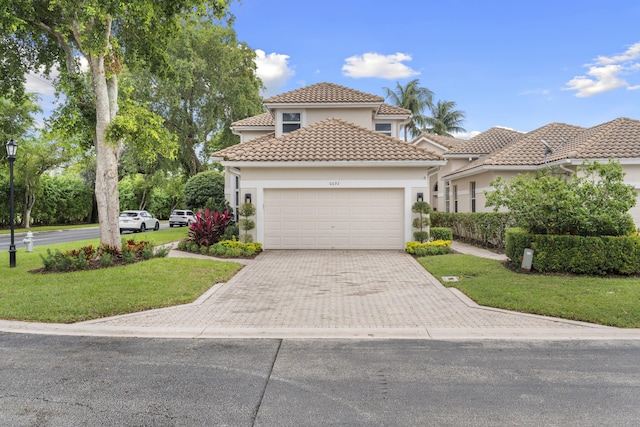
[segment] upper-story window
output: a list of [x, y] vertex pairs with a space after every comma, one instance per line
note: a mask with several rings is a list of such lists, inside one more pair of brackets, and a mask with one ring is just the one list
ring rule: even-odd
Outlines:
[[378, 132], [382, 133], [388, 136], [391, 136], [391, 123], [376, 123], [375, 126], [375, 131]]
[[282, 118], [282, 134], [286, 133], [291, 132], [300, 128], [301, 126], [301, 113], [283, 113]]

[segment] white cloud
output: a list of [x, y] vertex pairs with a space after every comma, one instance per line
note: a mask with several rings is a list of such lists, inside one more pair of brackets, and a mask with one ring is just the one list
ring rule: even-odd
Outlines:
[[263, 50], [257, 49], [255, 61], [257, 67], [256, 72], [257, 76], [261, 79], [266, 89], [262, 96], [266, 97], [278, 93], [287, 82], [295, 73], [288, 65], [289, 56], [284, 54], [271, 53], [267, 55]]
[[610, 57], [600, 56], [597, 57], [596, 62], [598, 64], [604, 65], [621, 63], [624, 62], [632, 61], [636, 59], [640, 59], [640, 42], [637, 42], [630, 47], [623, 54]]
[[53, 96], [55, 93], [55, 89], [52, 82], [53, 79], [40, 75], [30, 73], [26, 75], [25, 91], [39, 94], [43, 96]]
[[471, 132], [466, 132], [452, 133], [452, 136], [456, 138], [464, 140], [468, 140], [483, 132], [477, 131], [469, 131]]
[[594, 64], [585, 64], [590, 70], [584, 75], [575, 77], [568, 82], [563, 90], [577, 90], [576, 97], [589, 97], [601, 93], [607, 92], [621, 87], [625, 87], [629, 90], [635, 90], [640, 88], [638, 85], [631, 85], [620, 76], [624, 75], [628, 75], [636, 73], [640, 70], [640, 42], [638, 42], [628, 48], [624, 53], [610, 57], [602, 56], [597, 57]]
[[404, 78], [420, 74], [403, 63], [412, 59], [410, 55], [403, 53], [397, 53], [389, 55], [384, 55], [373, 52], [369, 52], [362, 55], [357, 55], [346, 58], [342, 70], [343, 74], [349, 77], [359, 78], [368, 77], [375, 77], [389, 79], [393, 79]]

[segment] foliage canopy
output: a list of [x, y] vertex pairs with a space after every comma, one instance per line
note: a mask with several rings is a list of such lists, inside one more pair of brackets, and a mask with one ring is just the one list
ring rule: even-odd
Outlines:
[[514, 216], [519, 226], [534, 234], [565, 234], [586, 236], [627, 235], [633, 232], [635, 227], [629, 211], [636, 203], [637, 194], [633, 187], [623, 183], [625, 175], [620, 164], [614, 160], [607, 163], [586, 162], [569, 178], [554, 174], [552, 170], [547, 169], [532, 175], [520, 175], [508, 180], [498, 177], [491, 184], [496, 190], [490, 193], [485, 192], [487, 199], [486, 206], [493, 206], [495, 211], [502, 207], [507, 208]]

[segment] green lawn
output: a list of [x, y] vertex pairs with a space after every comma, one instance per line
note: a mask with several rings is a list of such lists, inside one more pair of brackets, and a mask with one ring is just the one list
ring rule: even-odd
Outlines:
[[443, 276], [459, 276], [459, 282], [442, 282], [446, 286], [456, 287], [480, 305], [600, 324], [628, 328], [640, 328], [640, 278], [636, 277], [605, 278], [586, 276], [545, 275], [516, 273], [503, 266], [501, 262], [468, 255], [455, 254], [420, 258], [417, 260], [440, 281]]
[[[41, 254], [46, 254], [46, 249], [59, 250], [77, 249], [88, 244], [99, 245], [98, 239], [85, 241], [37, 247], [33, 253], [26, 253], [22, 248], [17, 254], [17, 268], [9, 268], [8, 250], [0, 251], [0, 315], [1, 319], [61, 323], [68, 323], [192, 302], [215, 283], [228, 281], [242, 266], [236, 263], [207, 260], [172, 258], [158, 258], [125, 266], [91, 271], [51, 274], [32, 274], [27, 271], [42, 267]], [[128, 235], [124, 237], [150, 241], [157, 245], [179, 240], [186, 235], [186, 228], [176, 228], [166, 230]]]
[[[25, 233], [28, 231], [32, 231], [33, 233], [47, 231], [61, 230], [70, 229], [85, 228], [98, 227], [98, 224], [82, 224], [78, 225], [68, 225], [60, 226], [62, 225], [42, 226], [35, 226], [28, 229], [15, 227], [13, 232], [17, 234], [21, 233]], [[0, 234], [10, 234], [10, 228], [0, 228]]]

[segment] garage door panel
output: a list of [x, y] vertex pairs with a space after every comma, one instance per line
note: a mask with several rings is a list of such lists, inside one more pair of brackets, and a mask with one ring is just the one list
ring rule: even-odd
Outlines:
[[404, 189], [266, 189], [264, 193], [265, 231], [265, 249], [402, 249], [404, 245]]

